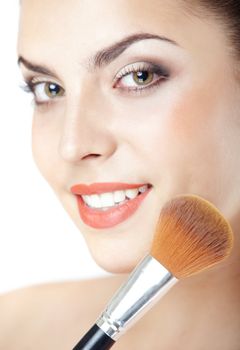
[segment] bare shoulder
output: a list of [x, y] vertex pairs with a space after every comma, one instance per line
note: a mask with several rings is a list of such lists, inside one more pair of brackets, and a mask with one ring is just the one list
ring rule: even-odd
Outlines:
[[77, 342], [83, 333], [93, 324], [106, 303], [125, 278], [124, 276], [114, 276], [90, 280], [67, 282], [43, 284], [20, 289], [0, 296], [0, 344], [6, 350], [18, 349], [23, 350], [32, 349], [33, 345], [36, 350], [44, 348], [46, 350], [56, 348], [60, 350], [70, 348]]

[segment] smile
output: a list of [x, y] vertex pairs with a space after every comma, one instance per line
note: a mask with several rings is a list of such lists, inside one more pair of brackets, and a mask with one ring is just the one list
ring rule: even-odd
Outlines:
[[86, 195], [82, 195], [83, 200], [89, 207], [94, 208], [98, 208], [102, 210], [106, 210], [111, 207], [121, 204], [125, 203], [125, 202], [135, 198], [140, 194], [145, 192], [148, 188], [148, 187], [149, 186], [145, 185], [138, 188], [131, 189], [125, 190], [120, 190], [112, 192], [107, 192], [100, 194]]
[[76, 195], [79, 213], [83, 222], [89, 226], [96, 228], [109, 228], [114, 226], [129, 218], [138, 208], [149, 192], [152, 186], [148, 184], [139, 184], [109, 183], [97, 183], [99, 184], [85, 185], [76, 185], [71, 188], [71, 192]]

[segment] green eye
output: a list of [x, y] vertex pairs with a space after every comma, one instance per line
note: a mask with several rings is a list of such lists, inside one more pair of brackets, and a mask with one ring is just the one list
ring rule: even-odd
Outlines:
[[44, 90], [45, 94], [50, 98], [59, 97], [59, 96], [63, 96], [64, 92], [64, 91], [59, 85], [52, 83], [45, 83]]
[[147, 71], [138, 71], [133, 73], [133, 79], [136, 84], [141, 85], [146, 85], [152, 82], [153, 81], [154, 73]]

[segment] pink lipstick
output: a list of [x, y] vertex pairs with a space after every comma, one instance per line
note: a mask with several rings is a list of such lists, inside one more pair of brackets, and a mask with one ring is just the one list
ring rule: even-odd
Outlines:
[[[75, 185], [71, 187], [71, 192], [76, 195], [78, 208], [80, 216], [84, 223], [91, 227], [100, 229], [109, 228], [114, 226], [128, 219], [132, 215], [133, 215], [146, 197], [150, 191], [152, 186], [148, 184], [137, 184], [115, 183], [94, 183], [90, 185], [81, 184]], [[111, 206], [95, 208], [86, 203], [86, 196], [99, 195], [111, 192], [120, 191], [133, 190], [139, 189], [137, 196], [135, 193], [135, 198], [128, 198], [128, 196], [124, 197], [124, 200]], [[101, 199], [97, 198], [98, 202]]]

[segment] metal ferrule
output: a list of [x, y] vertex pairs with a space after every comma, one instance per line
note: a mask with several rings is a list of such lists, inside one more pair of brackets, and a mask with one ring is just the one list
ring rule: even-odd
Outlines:
[[117, 292], [108, 304], [101, 316], [96, 323], [105, 333], [115, 341], [129, 328], [169, 290], [178, 280], [154, 258], [148, 254], [130, 275], [127, 281]]

